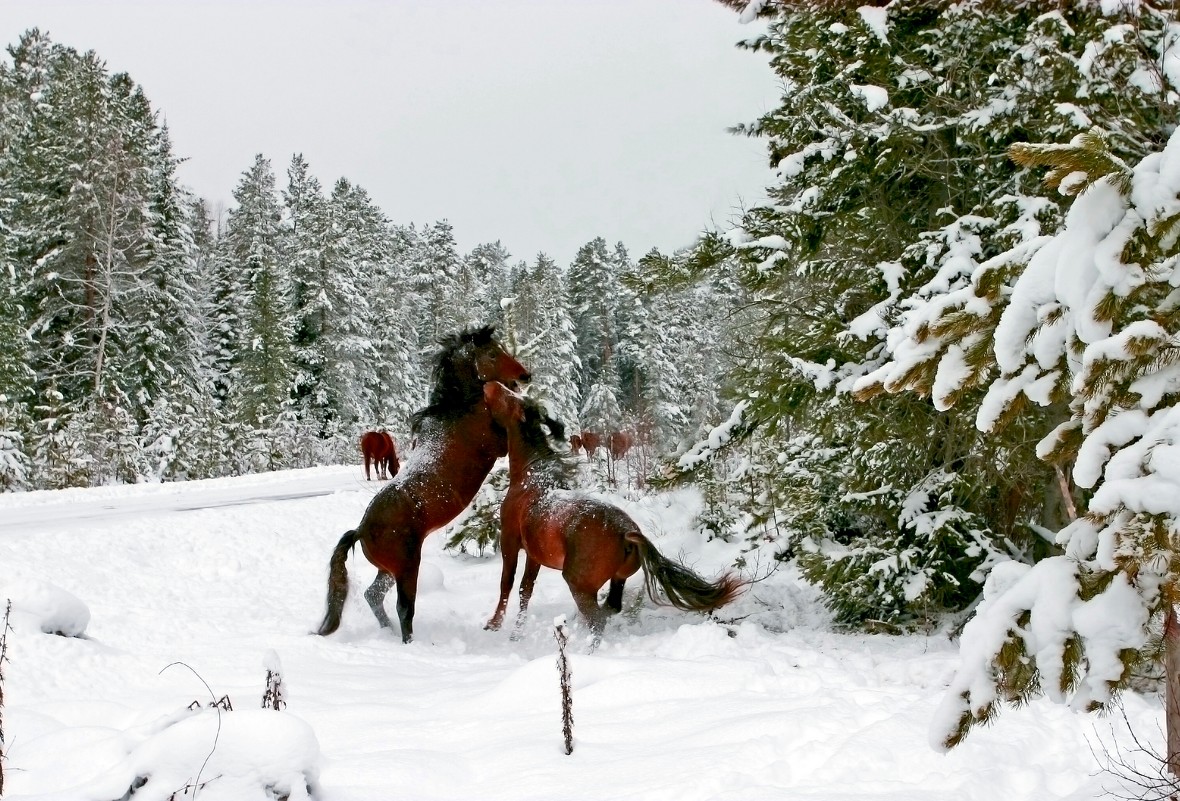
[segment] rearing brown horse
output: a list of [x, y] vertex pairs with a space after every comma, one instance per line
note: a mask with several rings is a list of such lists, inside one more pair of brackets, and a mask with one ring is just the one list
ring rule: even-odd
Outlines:
[[[521, 626], [540, 566], [560, 570], [582, 615], [587, 619], [597, 643], [602, 633], [607, 613], [620, 611], [625, 580], [643, 567], [646, 589], [651, 600], [687, 611], [709, 611], [731, 602], [746, 584], [730, 572], [711, 582], [658, 552], [631, 517], [615, 505], [595, 498], [562, 490], [564, 467], [561, 454], [555, 451], [548, 440], [563, 441], [563, 425], [544, 414], [539, 405], [495, 382], [484, 385], [484, 393], [493, 418], [508, 431], [509, 488], [501, 507], [501, 550], [503, 563], [499, 602], [486, 628], [494, 631], [501, 627], [521, 548], [525, 550], [526, 562], [520, 590], [520, 609], [516, 626]], [[597, 592], [609, 581], [604, 611], [597, 602]]]
[[494, 339], [494, 329], [489, 326], [444, 338], [433, 371], [433, 386], [428, 405], [414, 414], [412, 421], [414, 443], [402, 471], [373, 498], [356, 529], [345, 533], [334, 549], [330, 560], [326, 615], [317, 633], [327, 636], [338, 628], [348, 590], [346, 561], [353, 546], [359, 542], [365, 555], [380, 571], [364, 595], [381, 626], [393, 628], [382, 603], [392, 584], [397, 583], [397, 609], [403, 642], [410, 642], [422, 545], [428, 535], [451, 521], [469, 504], [496, 461], [507, 452], [506, 432], [494, 422], [484, 399], [483, 384], [488, 381], [527, 382], [531, 375]]

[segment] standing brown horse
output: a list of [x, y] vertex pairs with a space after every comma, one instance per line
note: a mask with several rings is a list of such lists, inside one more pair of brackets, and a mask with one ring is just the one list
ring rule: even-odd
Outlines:
[[617, 461], [625, 458], [633, 444], [633, 437], [628, 431], [613, 431], [608, 438], [608, 448], [612, 459]]
[[381, 431], [368, 431], [361, 436], [360, 445], [364, 460], [366, 480], [371, 480], [370, 471], [370, 463], [376, 466], [379, 480], [391, 478], [397, 473], [399, 466], [395, 443], [392, 437], [389, 433]]
[[600, 435], [593, 431], [587, 430], [580, 433], [580, 437], [582, 446], [588, 457], [593, 457], [596, 453], [601, 441]]
[[429, 405], [415, 413], [412, 420], [413, 444], [404, 469], [372, 499], [357, 528], [342, 535], [330, 558], [326, 615], [317, 633], [326, 636], [338, 628], [348, 590], [346, 562], [352, 547], [359, 542], [367, 559], [379, 568], [379, 573], [364, 595], [381, 626], [393, 628], [383, 606], [384, 596], [395, 582], [397, 587], [397, 609], [403, 642], [410, 642], [422, 545], [428, 535], [452, 520], [469, 504], [496, 461], [508, 451], [505, 431], [494, 423], [484, 399], [483, 384], [488, 381], [525, 382], [531, 377], [526, 369], [502, 348], [490, 326], [446, 337], [436, 359]]
[[[596, 642], [601, 636], [607, 613], [620, 611], [625, 580], [643, 567], [646, 592], [653, 601], [688, 611], [709, 611], [731, 602], [745, 584], [730, 572], [712, 583], [680, 564], [661, 555], [626, 512], [603, 500], [559, 490], [564, 480], [565, 462], [548, 440], [561, 441], [565, 435], [561, 423], [546, 416], [537, 403], [516, 394], [500, 383], [486, 383], [484, 393], [493, 418], [508, 431], [509, 488], [501, 507], [501, 549], [503, 564], [499, 603], [485, 628], [496, 631], [502, 625], [521, 547], [526, 551], [526, 562], [520, 590], [520, 609], [516, 626], [521, 626], [540, 566], [560, 570], [581, 613], [588, 620]], [[609, 581], [605, 610], [598, 605], [597, 592]]]

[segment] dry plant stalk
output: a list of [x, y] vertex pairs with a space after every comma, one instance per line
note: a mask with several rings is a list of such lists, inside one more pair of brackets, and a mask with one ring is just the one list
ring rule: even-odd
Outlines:
[[268, 708], [279, 711], [287, 706], [285, 694], [285, 689], [282, 678], [282, 666], [276, 651], [270, 650], [264, 657], [264, 666], [266, 670], [266, 687], [262, 699], [261, 708]]
[[266, 677], [266, 687], [262, 700], [262, 708], [269, 708], [277, 711], [285, 708], [287, 704], [281, 674], [268, 669]]
[[3, 765], [5, 757], [5, 738], [3, 722], [4, 692], [3, 682], [4, 678], [4, 665], [7, 660], [7, 633], [12, 630], [10, 624], [10, 618], [12, 603], [8, 598], [3, 621], [0, 625], [0, 797], [3, 797], [4, 783], [4, 772]]
[[573, 745], [572, 688], [569, 661], [566, 654], [566, 646], [568, 642], [568, 635], [566, 629], [566, 623], [564, 616], [556, 619], [554, 627], [554, 635], [558, 645], [558, 653], [557, 664], [559, 675], [562, 700], [563, 735], [566, 755], [572, 754]]

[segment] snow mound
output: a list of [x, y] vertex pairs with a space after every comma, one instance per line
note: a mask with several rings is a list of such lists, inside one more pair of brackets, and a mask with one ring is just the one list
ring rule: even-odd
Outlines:
[[0, 575], [0, 616], [7, 600], [12, 602], [11, 624], [15, 630], [39, 630], [45, 633], [73, 637], [83, 636], [90, 621], [90, 610], [80, 599], [54, 584], [41, 580], [29, 578], [17, 578]]
[[[195, 786], [202, 801], [262, 801], [311, 799], [318, 791], [320, 751], [318, 740], [309, 725], [291, 713], [269, 710], [222, 711], [215, 709], [186, 710], [162, 720], [157, 730], [132, 747], [125, 757], [95, 780], [60, 795], [78, 801], [108, 801], [117, 797], [134, 801], [162, 801]], [[128, 731], [127, 742], [136, 740]]]

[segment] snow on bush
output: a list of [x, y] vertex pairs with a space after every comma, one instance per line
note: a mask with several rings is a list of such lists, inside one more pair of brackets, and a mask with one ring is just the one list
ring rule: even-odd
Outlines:
[[1091, 131], [1065, 146], [1027, 147], [1013, 154], [1025, 163], [1052, 167], [1059, 176], [1087, 173], [1069, 185], [1086, 187], [1070, 209], [1062, 232], [1039, 242], [1011, 291], [994, 336], [995, 359], [1002, 375], [992, 386], [976, 424], [986, 430], [1022, 396], [1037, 404], [1050, 402], [1044, 384], [1068, 385], [1071, 419], [1048, 434], [1037, 449], [1042, 458], [1073, 468], [1076, 483], [1095, 490], [1086, 513], [1056, 536], [1066, 556], [1043, 560], [1018, 576], [1008, 567], [992, 582], [985, 602], [964, 631], [960, 665], [933, 725], [931, 738], [936, 747], [954, 746], [976, 722], [989, 720], [999, 700], [1022, 702], [1038, 692], [1078, 709], [1102, 708], [1127, 681], [1161, 609], [1176, 601], [1180, 559], [1173, 542], [1180, 518], [1180, 368], [1178, 296], [1180, 265], [1176, 234], [1180, 224], [1180, 132], [1173, 134], [1163, 151], [1148, 156], [1132, 169], [1110, 157], [1100, 133]]
[[72, 637], [83, 636], [90, 621], [90, 610], [80, 599], [54, 584], [41, 580], [0, 575], [0, 605], [6, 597], [12, 601], [11, 621], [14, 631], [22, 632], [32, 630]]

